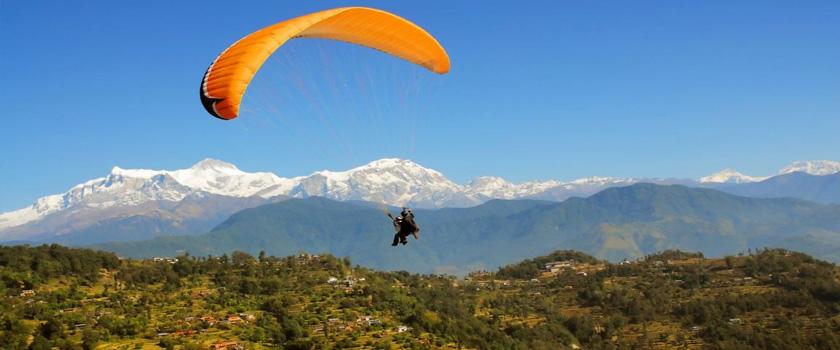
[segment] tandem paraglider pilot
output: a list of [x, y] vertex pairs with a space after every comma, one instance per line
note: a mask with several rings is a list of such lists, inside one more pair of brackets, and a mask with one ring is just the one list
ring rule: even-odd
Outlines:
[[420, 230], [418, 225], [416, 223], [414, 215], [410, 208], [403, 208], [400, 216], [394, 217], [391, 213], [387, 213], [388, 217], [392, 219], [394, 227], [396, 232], [393, 239], [392, 246], [397, 246], [400, 242], [404, 245], [408, 243], [407, 239], [408, 235], [413, 235], [415, 239], [419, 239], [419, 234]]

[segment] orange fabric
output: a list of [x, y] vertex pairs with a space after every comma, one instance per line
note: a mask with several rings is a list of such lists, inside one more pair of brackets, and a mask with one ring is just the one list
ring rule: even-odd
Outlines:
[[232, 119], [238, 116], [241, 100], [252, 78], [271, 54], [290, 39], [299, 37], [337, 40], [374, 48], [424, 67], [436, 73], [443, 74], [448, 72], [450, 68], [449, 58], [443, 47], [426, 31], [409, 21], [393, 14], [376, 9], [359, 7], [348, 7], [322, 11], [287, 20], [261, 29], [246, 36], [236, 42], [220, 54], [206, 72], [201, 85], [201, 98], [206, 109], [215, 116], [224, 119]]

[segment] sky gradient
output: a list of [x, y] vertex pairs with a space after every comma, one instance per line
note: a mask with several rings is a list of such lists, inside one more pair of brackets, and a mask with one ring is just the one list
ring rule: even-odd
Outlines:
[[[751, 175], [770, 175], [793, 160], [840, 159], [840, 1], [717, 1], [691, 2], [657, 1], [579, 2], [563, 1], [503, 2], [285, 1], [250, 1], [237, 7], [226, 1], [63, 2], [1, 1], [0, 6], [0, 94], [4, 103], [0, 140], [0, 212], [24, 207], [43, 195], [59, 193], [82, 181], [106, 175], [111, 167], [165, 169], [185, 168], [207, 156], [233, 163], [246, 171], [270, 171], [287, 178], [323, 169], [342, 170], [384, 157], [410, 158], [463, 184], [475, 176], [496, 175], [515, 181], [603, 176], [698, 177], [730, 166]], [[324, 9], [348, 5], [371, 6], [394, 12], [424, 27], [442, 43], [452, 59], [451, 73], [438, 76], [373, 50], [318, 40], [294, 40], [279, 50], [260, 71], [245, 96], [241, 117], [225, 123], [206, 114], [199, 101], [197, 88], [205, 69], [220, 52], [243, 35], [275, 22]]]

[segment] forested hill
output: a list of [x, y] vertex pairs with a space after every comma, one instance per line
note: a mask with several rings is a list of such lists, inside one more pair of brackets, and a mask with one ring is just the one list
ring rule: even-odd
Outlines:
[[471, 208], [415, 211], [422, 230], [420, 241], [411, 239], [408, 246], [389, 247], [393, 230], [382, 210], [374, 206], [337, 202], [321, 198], [295, 199], [241, 211], [207, 234], [187, 237], [168, 237], [142, 242], [104, 244], [96, 247], [132, 257], [173, 256], [185, 251], [195, 255], [219, 254], [239, 250], [255, 254], [261, 250], [276, 255], [289, 255], [299, 251], [326, 252], [339, 256], [348, 256], [363, 265], [380, 269], [419, 272], [445, 272], [462, 273], [478, 269], [490, 269], [538, 254], [544, 254], [556, 249], [573, 249], [614, 261], [641, 256], [666, 249], [679, 249], [704, 252], [708, 256], [721, 256], [758, 247], [779, 247], [800, 250], [831, 261], [840, 261], [840, 206], [819, 204], [793, 199], [746, 198], [708, 189], [646, 184], [608, 189], [587, 198], [573, 198], [561, 203], [537, 201], [493, 201]]
[[225, 344], [253, 349], [281, 348], [296, 349], [372, 348], [381, 349], [570, 349], [679, 348], [738, 349], [840, 349], [840, 271], [836, 266], [799, 253], [780, 250], [763, 250], [721, 259], [705, 259], [702, 254], [670, 251], [615, 265], [575, 251], [559, 251], [500, 268], [497, 272], [475, 272], [466, 278], [377, 271], [352, 265], [348, 259], [304, 254], [280, 258], [260, 254], [256, 257], [241, 252], [215, 257], [180, 256], [174, 259], [118, 260], [113, 254], [53, 246], [0, 248], [0, 349], [65, 349], [160, 348], [204, 349]]

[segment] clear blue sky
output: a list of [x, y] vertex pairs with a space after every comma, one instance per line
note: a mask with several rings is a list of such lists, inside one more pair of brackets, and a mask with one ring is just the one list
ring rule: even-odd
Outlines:
[[[383, 157], [404, 157], [439, 170], [460, 183], [480, 175], [499, 175], [515, 181], [552, 178], [569, 179], [590, 175], [617, 176], [699, 177], [728, 166], [755, 175], [770, 174], [793, 160], [840, 159], [840, 1], [516, 1], [428, 1], [418, 2], [274, 1], [194, 1], [0, 2], [0, 95], [3, 101], [0, 151], [0, 212], [23, 207], [42, 195], [62, 192], [78, 182], [107, 174], [111, 167], [173, 169], [186, 167], [207, 156], [231, 162], [248, 171], [271, 171], [283, 176], [304, 175], [320, 169], [344, 169]], [[445, 46], [452, 59], [452, 73], [439, 77], [383, 54], [338, 43], [298, 40], [281, 49], [264, 67], [247, 93], [240, 119], [224, 123], [205, 114], [197, 95], [199, 80], [213, 58], [236, 39], [266, 25], [313, 11], [347, 5], [372, 6], [395, 12], [426, 28]]]

